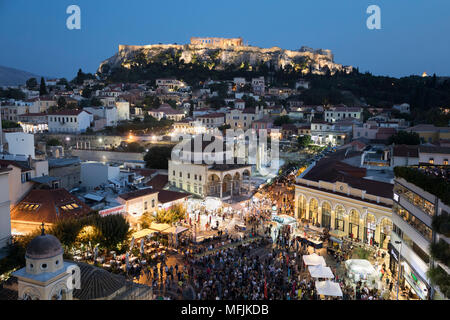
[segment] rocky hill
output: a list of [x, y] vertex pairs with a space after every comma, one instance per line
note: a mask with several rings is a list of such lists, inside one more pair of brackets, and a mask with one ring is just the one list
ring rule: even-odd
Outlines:
[[220, 47], [208, 45], [190, 44], [181, 45], [173, 44], [157, 44], [141, 46], [125, 45], [119, 45], [119, 51], [113, 56], [101, 63], [97, 72], [100, 76], [107, 74], [114, 68], [121, 68], [131, 69], [151, 63], [159, 63], [163, 65], [170, 63], [198, 64], [213, 70], [223, 70], [229, 68], [245, 68], [249, 71], [262, 65], [278, 70], [282, 68], [291, 68], [304, 74], [325, 74], [328, 69], [332, 75], [339, 70], [349, 73], [354, 69], [350, 66], [344, 66], [334, 62], [333, 55], [330, 50], [316, 50], [306, 47], [296, 50], [286, 50], [278, 47], [262, 48], [245, 45], [240, 46]]
[[41, 76], [30, 73], [25, 71], [7, 67], [1, 66], [0, 67], [0, 86], [14, 86], [21, 85], [25, 84], [27, 80], [33, 77], [37, 79], [39, 82], [39, 80]]

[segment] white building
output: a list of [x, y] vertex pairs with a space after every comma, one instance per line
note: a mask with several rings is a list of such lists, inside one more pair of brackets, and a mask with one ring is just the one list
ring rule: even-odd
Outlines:
[[183, 81], [175, 79], [156, 79], [156, 84], [157, 88], [161, 88], [163, 91], [168, 92], [177, 91], [178, 89], [186, 87], [186, 83], [183, 82]]
[[[444, 235], [436, 231], [432, 226], [433, 217], [450, 212], [450, 206], [445, 204], [439, 197], [419, 187], [413, 183], [407, 180], [400, 175], [395, 178], [394, 193], [394, 201], [392, 217], [393, 221], [393, 229], [389, 251], [390, 259], [390, 269], [393, 274], [397, 275], [400, 268], [400, 283], [411, 290], [414, 295], [423, 300], [432, 299], [442, 295], [436, 287], [434, 288], [427, 275], [427, 272], [431, 266], [440, 267], [448, 276], [449, 272], [447, 266], [437, 259], [431, 257], [430, 250], [430, 244], [438, 242], [442, 239], [445, 243], [450, 244], [450, 239]], [[403, 169], [418, 170], [414, 168], [405, 168]]]
[[34, 134], [27, 133], [23, 132], [5, 132], [4, 134], [5, 138], [5, 142], [8, 143], [8, 151], [10, 154], [25, 155], [26, 157], [31, 156], [32, 159], [35, 159], [35, 157]]
[[6, 168], [0, 168], [0, 249], [6, 246], [9, 242], [11, 235], [10, 207], [9, 181], [8, 176], [10, 169]]
[[243, 110], [232, 109], [229, 113], [226, 114], [226, 124], [230, 125], [231, 129], [241, 129], [246, 130], [252, 127], [251, 126], [253, 121], [261, 119], [263, 116], [263, 112], [257, 106], [256, 109], [252, 109], [248, 108]]
[[118, 101], [114, 103], [117, 109], [118, 119], [119, 121], [126, 120], [130, 120], [130, 103], [127, 101]]
[[218, 113], [212, 113], [203, 115], [196, 118], [197, 120], [201, 121], [202, 125], [208, 129], [215, 128], [217, 128], [221, 126], [225, 123], [225, 115], [226, 114], [217, 112]]
[[[194, 139], [199, 139], [201, 142], [201, 137], [198, 136], [192, 140], [186, 142], [180, 150], [173, 150], [172, 158], [168, 163], [168, 177], [169, 183], [173, 186], [183, 190], [203, 197], [210, 196], [229, 199], [233, 196], [242, 194], [250, 189], [251, 164], [238, 164], [235, 158], [235, 150], [227, 150], [227, 147], [222, 140], [218, 141], [222, 144], [222, 151], [215, 150], [210, 153], [205, 152], [211, 148], [210, 144], [214, 143], [217, 148], [218, 146], [215, 141], [208, 142], [206, 141], [195, 144]], [[231, 164], [227, 164], [228, 160], [233, 160]]]
[[356, 107], [338, 106], [334, 106], [336, 107], [332, 107], [328, 110], [324, 110], [324, 118], [326, 122], [335, 122], [339, 120], [350, 118], [354, 118], [360, 120], [362, 120], [362, 108]]
[[158, 120], [160, 120], [164, 118], [175, 121], [179, 121], [183, 119], [185, 117], [185, 113], [182, 111], [173, 109], [169, 104], [164, 103], [158, 108], [157, 109], [148, 111], [148, 114], [157, 119]]
[[265, 81], [263, 76], [260, 77], [252, 79], [252, 88], [254, 93], [258, 95], [264, 95], [265, 91]]
[[298, 219], [305, 220], [331, 230], [338, 230], [347, 234], [353, 238], [386, 249], [388, 245], [392, 226], [392, 194], [393, 184], [374, 180], [365, 179], [366, 169], [355, 167], [343, 162], [342, 157], [350, 159], [353, 155], [342, 149], [329, 157], [321, 160], [303, 173], [298, 177], [295, 186], [295, 214]]
[[352, 132], [352, 126], [339, 126], [335, 124], [321, 121], [313, 121], [310, 126], [311, 126], [310, 132], [311, 138], [314, 144], [321, 145], [333, 145], [331, 146], [341, 145], [345, 144], [349, 139]]
[[399, 111], [401, 113], [405, 113], [409, 114], [410, 112], [410, 105], [408, 103], [404, 103], [399, 105], [394, 105], [392, 108]]
[[117, 125], [118, 119], [118, 108], [114, 107], [108, 107], [102, 106], [98, 107], [86, 107], [82, 109], [94, 115], [94, 120], [96, 120], [96, 116], [101, 119], [105, 119], [105, 126], [115, 127]]
[[48, 113], [48, 124], [49, 132], [54, 133], [81, 133], [86, 131], [90, 126], [93, 121], [93, 115], [90, 113], [83, 110], [65, 110], [60, 112]]
[[93, 189], [101, 185], [108, 185], [111, 183], [116, 183], [120, 176], [120, 166], [113, 166], [106, 163], [91, 161], [81, 163], [81, 186], [87, 188], [88, 190]]

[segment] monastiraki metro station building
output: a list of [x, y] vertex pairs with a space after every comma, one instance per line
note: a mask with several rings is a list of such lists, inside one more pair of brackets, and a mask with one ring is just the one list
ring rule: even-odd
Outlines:
[[331, 230], [339, 230], [350, 236], [363, 242], [387, 249], [392, 228], [393, 184], [374, 180], [365, 179], [366, 169], [352, 166], [341, 161], [346, 158], [347, 152], [342, 150], [322, 160], [298, 177], [295, 186], [295, 217], [300, 220], [306, 221]]

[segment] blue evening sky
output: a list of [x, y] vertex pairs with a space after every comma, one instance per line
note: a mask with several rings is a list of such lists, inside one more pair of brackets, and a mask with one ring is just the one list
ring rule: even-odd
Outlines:
[[[188, 43], [191, 36], [243, 37], [249, 44], [261, 47], [277, 46], [287, 49], [298, 49], [303, 45], [315, 48], [331, 49], [335, 57], [335, 62], [359, 67], [361, 71], [368, 71], [378, 75], [401, 76], [424, 73], [450, 76], [450, 1], [446, 0], [228, 0], [173, 0], [165, 1], [143, 0], [0, 0], [0, 65], [16, 68], [42, 75], [73, 78], [80, 67], [86, 72], [95, 72], [100, 62], [116, 53], [119, 44]], [[67, 30], [66, 25], [66, 9], [71, 3], [81, 7], [81, 30]], [[381, 30], [368, 30], [366, 26], [366, 9], [371, 3], [381, 7]]]

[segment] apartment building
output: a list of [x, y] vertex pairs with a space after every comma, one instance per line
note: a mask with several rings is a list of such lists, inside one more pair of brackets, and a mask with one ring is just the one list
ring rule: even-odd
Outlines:
[[[433, 258], [429, 246], [440, 241], [449, 245], [450, 239], [433, 228], [432, 222], [439, 216], [450, 213], [450, 204], [439, 197], [447, 191], [443, 191], [439, 196], [431, 192], [430, 183], [435, 184], [437, 180], [449, 179], [441, 176], [443, 169], [427, 165], [426, 169], [417, 167], [398, 167], [394, 170], [396, 174], [393, 197], [394, 201], [392, 210], [393, 230], [389, 246], [390, 264], [390, 271], [397, 276], [400, 272], [400, 286], [411, 291], [414, 297], [425, 300], [444, 298], [438, 287], [434, 286], [427, 275], [427, 271], [432, 267], [436, 267], [448, 277], [450, 271], [448, 267], [437, 259]], [[448, 180], [446, 184], [448, 193]]]

